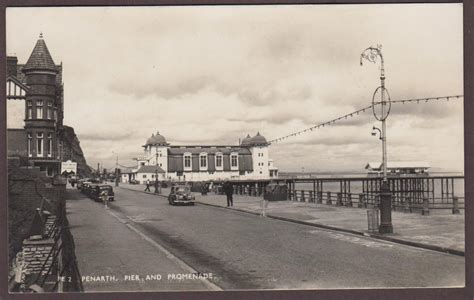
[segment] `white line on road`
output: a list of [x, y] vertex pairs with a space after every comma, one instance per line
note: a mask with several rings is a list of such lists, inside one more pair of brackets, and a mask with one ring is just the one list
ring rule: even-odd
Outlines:
[[[122, 218], [110, 210], [110, 209], [106, 211], [113, 216], [130, 229], [139, 235], [148, 242], [160, 251], [165, 254], [167, 258], [171, 260], [181, 267], [181, 268], [190, 273], [197, 273], [199, 272], [184, 262], [163, 247], [145, 234], [139, 230]], [[218, 286], [214, 283], [204, 278], [199, 279], [208, 287], [212, 290], [217, 291], [222, 291], [223, 289]], [[132, 221], [134, 220], [128, 218]]]

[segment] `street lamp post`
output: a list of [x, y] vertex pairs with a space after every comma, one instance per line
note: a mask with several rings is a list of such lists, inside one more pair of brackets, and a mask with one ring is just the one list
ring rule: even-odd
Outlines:
[[116, 161], [115, 176], [115, 185], [117, 188], [119, 179], [118, 176], [118, 153], [117, 153], [113, 151], [111, 152], [115, 154], [116, 154]]
[[[379, 229], [379, 233], [393, 233], [393, 227], [391, 219], [391, 195], [390, 188], [387, 177], [387, 149], [386, 145], [387, 141], [386, 134], [386, 120], [390, 112], [391, 104], [390, 97], [386, 88], [385, 87], [385, 82], [384, 59], [381, 50], [381, 44], [376, 47], [369, 47], [363, 51], [360, 57], [360, 65], [362, 66], [364, 59], [374, 63], [377, 61], [377, 57], [380, 57], [381, 66], [380, 70], [381, 70], [380, 76], [381, 84], [375, 91], [373, 95], [372, 104], [373, 113], [376, 119], [382, 122], [382, 128], [380, 132], [380, 138], [382, 141], [382, 158], [383, 178], [380, 190], [380, 212], [381, 220]], [[377, 96], [380, 92], [380, 102], [376, 101]], [[380, 104], [380, 112], [376, 111]]]
[[155, 183], [154, 181], [155, 192], [157, 195], [158, 191], [158, 151], [156, 151], [156, 155], [155, 162], [156, 163], [155, 168]]

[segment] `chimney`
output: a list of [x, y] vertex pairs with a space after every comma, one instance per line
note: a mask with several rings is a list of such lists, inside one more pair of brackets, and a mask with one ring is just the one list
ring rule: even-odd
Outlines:
[[16, 56], [7, 56], [7, 76], [12, 76], [17, 77], [17, 66], [18, 60]]

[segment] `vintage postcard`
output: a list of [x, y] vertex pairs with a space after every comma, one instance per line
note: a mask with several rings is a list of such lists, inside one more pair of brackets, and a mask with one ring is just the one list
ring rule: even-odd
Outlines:
[[6, 9], [6, 90], [8, 166], [8, 285], [10, 293], [79, 292], [282, 290], [374, 289], [378, 288], [465, 287], [463, 4], [280, 5], [61, 7], [10, 7]]

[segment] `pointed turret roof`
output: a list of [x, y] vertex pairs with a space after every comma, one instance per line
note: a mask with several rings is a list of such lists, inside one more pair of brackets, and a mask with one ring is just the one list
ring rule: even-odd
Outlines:
[[40, 36], [26, 64], [23, 68], [23, 71], [34, 70], [48, 70], [57, 72], [57, 68], [51, 56], [41, 33]]

